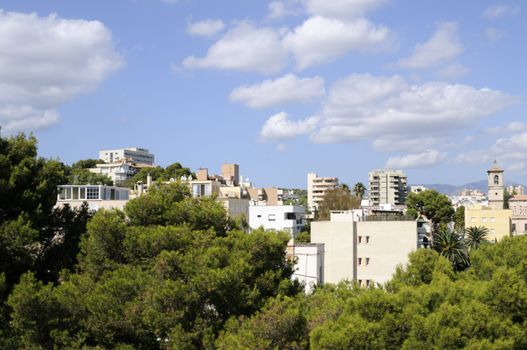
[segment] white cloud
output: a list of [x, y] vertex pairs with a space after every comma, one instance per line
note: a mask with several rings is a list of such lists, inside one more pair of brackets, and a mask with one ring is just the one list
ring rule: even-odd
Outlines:
[[381, 136], [377, 138], [373, 141], [372, 145], [376, 150], [390, 152], [399, 151], [412, 151], [416, 149], [420, 149], [432, 147], [445, 142], [445, 138], [436, 136], [435, 137], [429, 136], [422, 136], [416, 135], [412, 137], [408, 137], [407, 135], [390, 135], [386, 136]]
[[433, 149], [430, 149], [420, 153], [409, 154], [404, 156], [394, 157], [389, 158], [385, 166], [388, 168], [397, 169], [403, 169], [420, 167], [425, 166], [431, 166], [437, 164], [446, 158], [445, 154]]
[[447, 78], [452, 78], [461, 76], [467, 74], [470, 70], [466, 67], [458, 62], [454, 62], [439, 71], [440, 75]]
[[501, 39], [503, 35], [503, 33], [497, 29], [495, 28], [490, 27], [485, 30], [485, 36], [489, 41], [494, 42], [495, 42]]
[[187, 33], [194, 36], [200, 36], [211, 37], [217, 34], [224, 29], [225, 26], [222, 20], [207, 19], [199, 21], [192, 23], [187, 24]]
[[380, 25], [378, 26], [363, 18], [355, 19], [357, 20], [346, 21], [318, 16], [314, 16], [309, 18], [291, 32], [286, 35], [283, 40], [284, 46], [290, 50], [294, 55], [298, 69], [304, 69], [314, 65], [331, 62], [347, 53], [351, 51], [363, 52], [372, 52], [386, 50], [392, 48], [392, 41], [391, 32], [387, 27]]
[[516, 98], [488, 88], [477, 89], [467, 85], [430, 82], [420, 85], [409, 85], [400, 76], [376, 77], [366, 74], [361, 75], [352, 75], [334, 84], [320, 115], [320, 129], [311, 135], [312, 140], [318, 143], [348, 142], [366, 139], [376, 140], [390, 137], [394, 140], [426, 136], [435, 138], [445, 136], [449, 132], [471, 127], [482, 118], [497, 112], [516, 102]]
[[379, 8], [387, 2], [386, 0], [306, 0], [306, 7], [308, 12], [313, 15], [320, 15], [335, 18], [357, 18], [372, 10]]
[[484, 133], [491, 134], [496, 134], [501, 135], [505, 134], [516, 133], [527, 130], [527, 124], [522, 122], [520, 122], [514, 121], [516, 122], [512, 122], [505, 125], [495, 127], [487, 128]]
[[289, 120], [288, 114], [284, 112], [281, 112], [270, 117], [263, 126], [260, 132], [260, 138], [263, 140], [267, 140], [286, 139], [311, 133], [315, 128], [318, 121], [318, 117], [311, 117], [303, 120], [293, 121]]
[[0, 124], [3, 132], [8, 133], [25, 130], [35, 130], [56, 123], [60, 117], [57, 110], [62, 104], [72, 99], [79, 94], [92, 91], [113, 72], [123, 66], [123, 60], [115, 50], [110, 31], [100, 22], [96, 21], [62, 19], [55, 15], [40, 18], [36, 13], [29, 14], [0, 11], [0, 52], [5, 53], [0, 56]]
[[513, 16], [519, 13], [520, 12], [520, 8], [518, 6], [514, 6], [502, 4], [492, 4], [494, 5], [490, 5], [483, 13], [482, 16], [488, 19], [496, 19], [501, 18], [507, 16]]
[[401, 67], [413, 69], [418, 68], [430, 68], [454, 59], [463, 52], [463, 46], [458, 37], [457, 23], [447, 22], [438, 24], [438, 28], [432, 37], [427, 42], [416, 45], [414, 51], [410, 57], [404, 58], [398, 62]]
[[184, 68], [206, 68], [256, 72], [264, 74], [270, 74], [278, 72], [285, 66], [287, 58], [287, 53], [282, 46], [279, 32], [269, 27], [257, 28], [250, 23], [245, 21], [239, 23], [222, 36], [219, 40], [210, 47], [205, 57], [201, 58], [197, 58], [193, 56], [187, 57], [183, 62]]
[[474, 150], [460, 154], [456, 157], [455, 161], [461, 163], [471, 163], [475, 164], [482, 163], [488, 163], [496, 159], [500, 165], [501, 165], [509, 171], [521, 172], [527, 170], [527, 132], [523, 131], [510, 136], [497, 139], [494, 144], [487, 149]]
[[299, 6], [302, 0], [282, 0], [278, 1], [271, 1], [268, 6], [268, 12], [267, 19], [272, 20], [299, 14], [301, 12]]
[[325, 96], [324, 79], [318, 76], [311, 78], [299, 78], [291, 73], [274, 80], [266, 80], [259, 84], [255, 85], [246, 85], [235, 88], [230, 95], [231, 101], [240, 102], [252, 108], [263, 108], [293, 102], [311, 102]]

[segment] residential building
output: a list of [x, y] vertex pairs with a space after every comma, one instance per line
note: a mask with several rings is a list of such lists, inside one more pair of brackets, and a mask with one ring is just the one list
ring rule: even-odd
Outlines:
[[503, 169], [499, 168], [495, 161], [493, 165], [487, 172], [488, 180], [488, 206], [478, 204], [465, 207], [465, 228], [476, 226], [486, 227], [489, 231], [489, 239], [495, 242], [503, 238], [511, 235], [512, 229], [512, 210], [504, 208], [503, 194], [504, 195]]
[[87, 202], [91, 210], [108, 209], [114, 208], [123, 209], [125, 204], [129, 201], [130, 189], [121, 187], [98, 185], [59, 185], [56, 207], [62, 207], [66, 204], [73, 208], [82, 206], [84, 202]]
[[307, 294], [311, 293], [316, 285], [324, 282], [323, 270], [324, 262], [324, 244], [309, 243], [305, 244], [294, 244], [292, 247], [292, 256], [294, 256], [294, 272], [291, 279], [297, 280], [305, 286], [305, 291]]
[[[141, 165], [134, 163], [129, 163], [123, 160], [111, 163], [97, 164], [95, 168], [89, 168], [88, 170], [93, 173], [108, 176], [115, 184], [119, 184], [131, 178], [141, 170], [146, 165]], [[146, 167], [150, 167], [148, 164]]]
[[339, 183], [337, 177], [318, 177], [316, 173], [307, 173], [307, 195], [308, 207], [311, 212], [315, 211], [323, 200], [326, 192], [331, 189], [337, 187]]
[[507, 190], [508, 194], [516, 196], [517, 195], [523, 195], [525, 194], [525, 190], [524, 186], [520, 185], [514, 186], [515, 185], [511, 185], [507, 187]]
[[240, 175], [239, 172], [239, 165], [237, 164], [222, 164], [221, 167], [221, 173], [223, 178], [228, 186], [239, 186]]
[[299, 233], [300, 233], [305, 223], [303, 218], [305, 211], [302, 206], [286, 205], [279, 205], [275, 206], [267, 205], [251, 205], [249, 208], [249, 219], [248, 223], [251, 229], [257, 229], [262, 226], [265, 230], [285, 231], [291, 234], [292, 239]]
[[367, 217], [362, 221], [354, 221], [352, 216], [346, 219], [341, 214], [337, 214], [328, 221], [311, 222], [311, 243], [324, 243], [323, 274], [323, 282], [328, 283], [338, 283], [343, 280], [355, 281], [362, 286], [368, 286], [378, 283], [385, 283], [391, 278], [396, 269], [397, 265], [408, 263], [408, 254], [419, 247], [419, 240], [416, 220], [404, 220], [384, 221], [374, 217]]
[[382, 204], [403, 205], [405, 201], [408, 192], [407, 187], [407, 176], [400, 170], [376, 170], [369, 172], [369, 195], [370, 205], [377, 206]]
[[107, 150], [103, 150], [99, 151], [99, 158], [107, 163], [111, 163], [123, 161], [128, 162], [133, 162], [137, 163], [146, 164], [152, 166], [154, 165], [154, 155], [150, 153], [148, 149], [134, 147], [132, 148], [126, 148]]
[[252, 202], [257, 205], [283, 205], [283, 190], [278, 188], [245, 188], [251, 201]]
[[512, 212], [512, 224], [511, 231], [513, 235], [522, 235], [527, 234], [527, 195], [517, 195], [509, 199], [509, 207]]
[[410, 191], [411, 193], [415, 193], [417, 194], [424, 191], [428, 189], [427, 187], [420, 185], [414, 185], [410, 186]]

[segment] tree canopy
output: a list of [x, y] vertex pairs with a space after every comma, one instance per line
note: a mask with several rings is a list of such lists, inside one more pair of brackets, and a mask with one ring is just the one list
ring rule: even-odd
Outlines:
[[337, 187], [329, 190], [325, 193], [323, 201], [320, 203], [315, 215], [315, 220], [329, 220], [330, 216], [330, 212], [333, 210], [346, 210], [355, 209], [360, 207], [360, 199], [357, 197], [352, 195], [348, 189], [341, 187]]
[[446, 224], [450, 222], [454, 213], [454, 210], [450, 201], [447, 196], [441, 194], [434, 190], [426, 190], [419, 193], [409, 193], [406, 199], [406, 204], [407, 208], [417, 211], [420, 214], [426, 216], [426, 218], [432, 221], [432, 224], [436, 229], [439, 224]]

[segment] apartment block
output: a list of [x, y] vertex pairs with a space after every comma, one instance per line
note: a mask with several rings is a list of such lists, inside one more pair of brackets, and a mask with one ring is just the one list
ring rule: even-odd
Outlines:
[[355, 281], [362, 286], [368, 286], [378, 283], [383, 284], [391, 278], [398, 264], [407, 264], [409, 253], [419, 248], [419, 242], [417, 222], [412, 220], [389, 221], [377, 220], [373, 217], [368, 217], [363, 221], [353, 221], [349, 216], [347, 221], [342, 217], [335, 216], [329, 221], [311, 222], [311, 243], [324, 243], [324, 253], [323, 274], [325, 283], [338, 283], [343, 280]]
[[331, 189], [337, 187], [339, 183], [337, 177], [318, 177], [316, 173], [307, 173], [307, 195], [308, 207], [311, 212], [315, 211], [323, 200], [326, 192]]
[[382, 204], [403, 205], [405, 201], [408, 192], [407, 185], [407, 176], [400, 170], [376, 170], [369, 172], [369, 197], [370, 205], [377, 206]]
[[134, 147], [131, 148], [123, 148], [119, 149], [103, 150], [99, 151], [99, 158], [107, 163], [111, 163], [123, 161], [128, 162], [132, 162], [144, 164], [154, 166], [154, 155], [150, 153], [148, 149]]
[[82, 206], [84, 202], [87, 202], [91, 210], [108, 209], [114, 208], [123, 209], [125, 205], [128, 201], [130, 196], [130, 189], [121, 187], [98, 185], [60, 185], [58, 188], [58, 193], [56, 206], [60, 208], [67, 204], [72, 208], [76, 208]]
[[284, 205], [273, 206], [269, 205], [262, 206], [258, 205], [251, 205], [249, 208], [249, 225], [251, 229], [257, 229], [262, 226], [265, 230], [287, 231], [293, 239], [302, 229], [305, 224], [303, 218], [305, 210], [302, 206]]

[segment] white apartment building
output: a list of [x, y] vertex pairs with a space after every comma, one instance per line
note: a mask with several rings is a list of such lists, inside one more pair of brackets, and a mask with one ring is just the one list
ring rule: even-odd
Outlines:
[[338, 177], [318, 177], [316, 173], [307, 173], [307, 195], [308, 207], [311, 212], [315, 211], [324, 198], [325, 194], [328, 190], [332, 189], [338, 186]]
[[355, 281], [362, 286], [368, 286], [378, 283], [383, 284], [391, 278], [398, 264], [406, 264], [408, 260], [408, 254], [418, 248], [419, 244], [417, 225], [417, 221], [369, 221], [375, 218], [368, 217], [365, 221], [353, 221], [349, 215], [347, 220], [342, 216], [336, 215], [329, 221], [311, 222], [311, 243], [324, 243], [323, 282], [328, 283], [338, 283], [343, 280]]
[[306, 243], [308, 244], [294, 244], [290, 249], [291, 253], [294, 257], [294, 272], [291, 279], [297, 280], [305, 285], [305, 291], [307, 294], [311, 293], [316, 285], [324, 282], [323, 272], [324, 260], [324, 244]]
[[407, 176], [400, 170], [375, 170], [370, 172], [369, 173], [369, 195], [370, 205], [375, 206], [382, 204], [403, 205], [407, 195]]
[[100, 164], [96, 164], [96, 167], [88, 169], [92, 173], [108, 176], [115, 184], [125, 181], [133, 177], [139, 170], [139, 169], [131, 164], [124, 161], [119, 161], [119, 162]]
[[305, 224], [303, 218], [305, 212], [304, 207], [291, 205], [275, 206], [268, 205], [264, 206], [253, 205], [249, 207], [249, 221], [248, 223], [251, 229], [257, 229], [262, 226], [265, 230], [287, 231], [286, 232], [290, 233], [293, 238], [300, 232]]
[[62, 207], [66, 204], [73, 208], [82, 206], [84, 202], [87, 202], [91, 210], [108, 209], [114, 208], [123, 209], [125, 205], [128, 201], [130, 196], [130, 189], [121, 187], [98, 185], [59, 185], [56, 207]]
[[150, 153], [148, 149], [134, 147], [130, 148], [125, 148], [109, 150], [99, 150], [99, 158], [107, 163], [112, 163], [124, 161], [127, 162], [133, 162], [148, 165], [154, 165], [154, 155]]

